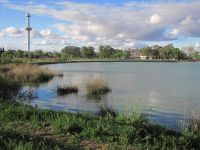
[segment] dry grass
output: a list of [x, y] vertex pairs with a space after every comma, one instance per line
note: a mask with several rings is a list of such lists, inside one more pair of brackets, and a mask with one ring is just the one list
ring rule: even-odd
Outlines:
[[108, 86], [107, 82], [105, 81], [106, 80], [100, 77], [95, 77], [95, 78], [88, 80], [87, 79], [86, 86], [87, 94], [90, 95], [102, 95], [107, 93], [111, 91], [109, 87]]
[[2, 68], [3, 70], [2, 72], [6, 75], [7, 75], [16, 80], [18, 80], [24, 82], [45, 82], [50, 80], [54, 75], [52, 71], [51, 71], [47, 68], [42, 68], [37, 65], [29, 64], [21, 64], [17, 65], [11, 64], [9, 65], [7, 65]]
[[78, 91], [78, 86], [76, 85], [66, 85], [64, 86], [58, 86], [57, 89], [57, 94], [60, 95], [65, 95], [73, 93], [77, 93]]

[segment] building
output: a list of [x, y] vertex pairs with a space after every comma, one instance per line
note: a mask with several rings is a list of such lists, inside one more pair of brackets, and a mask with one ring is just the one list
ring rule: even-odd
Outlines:
[[147, 58], [147, 56], [142, 54], [140, 50], [138, 49], [132, 49], [128, 48], [130, 49], [125, 49], [126, 52], [129, 52], [130, 56], [131, 59], [140, 60], [146, 60]]

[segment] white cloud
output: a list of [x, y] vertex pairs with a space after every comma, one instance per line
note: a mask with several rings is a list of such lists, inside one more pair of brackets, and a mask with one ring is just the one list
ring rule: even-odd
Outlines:
[[2, 30], [2, 34], [4, 34], [6, 36], [15, 37], [19, 37], [23, 36], [24, 33], [23, 29], [19, 29], [15, 27], [8, 27]]
[[150, 18], [150, 22], [149, 20], [150, 24], [159, 24], [160, 23], [162, 19], [160, 15], [156, 14], [152, 15]]
[[[33, 15], [46, 16], [54, 18], [56, 21], [54, 25], [55, 29], [45, 29], [41, 31], [33, 31], [32, 34], [36, 36], [41, 36], [41, 38], [54, 40], [60, 44], [66, 44], [60, 41], [70, 41], [80, 43], [97, 45], [104, 44], [110, 44], [117, 47], [138, 46], [134, 43], [144, 43], [136, 41], [160, 41], [175, 40], [182, 36], [196, 37], [200, 37], [200, 32], [199, 28], [200, 24], [200, 0], [192, 0], [188, 1], [157, 1], [149, 3], [150, 2], [133, 2], [118, 6], [112, 4], [108, 5], [89, 4], [65, 1], [66, 2], [51, 2], [52, 8], [48, 3], [44, 4], [27, 3], [22, 5], [13, 3], [5, 4], [6, 7], [25, 12], [28, 5]], [[12, 36], [17, 31], [13, 30]], [[56, 28], [59, 32], [54, 33]], [[62, 35], [57, 34], [61, 31]]]

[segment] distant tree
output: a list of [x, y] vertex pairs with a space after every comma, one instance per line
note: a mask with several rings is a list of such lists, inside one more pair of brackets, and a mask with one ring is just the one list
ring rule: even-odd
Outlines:
[[111, 48], [113, 47], [106, 45], [108, 46], [100, 46], [99, 49], [99, 56], [102, 58], [111, 58], [111, 57], [114, 53], [115, 52], [114, 48]]
[[95, 54], [94, 49], [96, 48], [89, 46], [90, 47], [83, 46], [81, 49], [81, 53], [84, 58], [94, 58], [95, 56]]
[[129, 53], [122, 50], [115, 50], [115, 52], [112, 56], [112, 58], [119, 59], [124, 60], [122, 59], [127, 59], [129, 57]]
[[33, 52], [34, 58], [43, 58], [44, 56], [44, 52], [41, 50], [36, 50]]
[[72, 46], [68, 46], [64, 47], [61, 51], [62, 53], [66, 53], [67, 57], [70, 58], [76, 58], [81, 57], [81, 54], [80, 47]]
[[63, 52], [59, 53], [61, 54], [61, 59], [62, 61], [66, 61], [67, 59], [67, 54]]
[[13, 59], [14, 57], [14, 51], [10, 50], [6, 51], [4, 51], [1, 55], [3, 59]]
[[23, 56], [24, 52], [25, 51], [19, 50], [18, 49], [15, 53], [15, 57], [19, 58], [23, 58], [24, 54]]
[[141, 51], [142, 55], [146, 55], [148, 60], [149, 57], [152, 57], [152, 48], [148, 46], [141, 49]]

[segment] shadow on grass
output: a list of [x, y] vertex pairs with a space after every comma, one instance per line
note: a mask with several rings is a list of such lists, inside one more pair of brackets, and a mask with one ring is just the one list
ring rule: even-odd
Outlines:
[[49, 139], [42, 137], [33, 135], [26, 133], [21, 133], [11, 130], [0, 129], [0, 149], [3, 150], [19, 148], [22, 149], [33, 149], [31, 150], [42, 149], [47, 150], [52, 149], [75, 150], [73, 149], [82, 150], [84, 149], [84, 147], [77, 143], [66, 143], [66, 144], [50, 139]]

